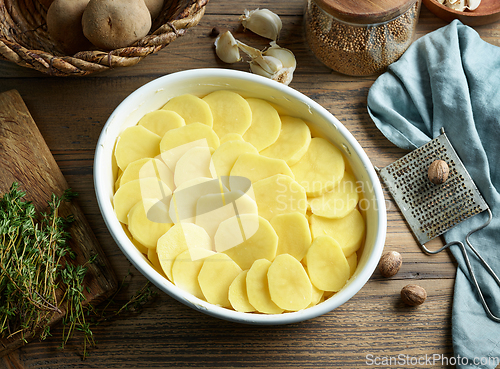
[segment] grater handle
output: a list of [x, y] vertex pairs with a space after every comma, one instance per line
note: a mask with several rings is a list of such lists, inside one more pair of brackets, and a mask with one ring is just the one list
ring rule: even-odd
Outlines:
[[[458, 241], [454, 241], [448, 243], [442, 247], [437, 250], [432, 251], [423, 245], [421, 245], [422, 249], [429, 254], [436, 254], [448, 248], [453, 245], [458, 245], [460, 248], [465, 260], [467, 268], [472, 279], [477, 292], [479, 296], [484, 309], [489, 318], [494, 321], [500, 323], [500, 317], [495, 316], [491, 311], [485, 299], [481, 289], [472, 268], [465, 246], [462, 242]], [[470, 248], [475, 254], [483, 265], [484, 267], [494, 279], [496, 283], [500, 286], [500, 279], [472, 245], [469, 240], [469, 237], [475, 232], [484, 228], [491, 222], [492, 218], [492, 213], [490, 209], [487, 209], [489, 216], [489, 218], [487, 222], [481, 226], [469, 232], [465, 238], [466, 242]]]

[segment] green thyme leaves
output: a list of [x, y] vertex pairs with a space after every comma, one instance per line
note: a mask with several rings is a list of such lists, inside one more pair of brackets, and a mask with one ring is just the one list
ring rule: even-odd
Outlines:
[[[62, 306], [65, 306], [69, 313], [83, 315], [82, 303], [82, 295], [73, 293], [74, 288], [81, 291], [83, 287], [83, 278], [87, 269], [80, 266], [75, 266], [69, 261], [76, 256], [67, 243], [70, 236], [67, 230], [73, 220], [71, 216], [64, 218], [59, 215], [59, 209], [62, 202], [71, 200], [77, 195], [67, 189], [60, 198], [53, 195], [48, 204], [48, 210], [44, 213], [38, 213], [32, 203], [24, 200], [25, 192], [20, 190], [18, 184], [14, 183], [9, 191], [0, 199], [0, 333], [2, 337], [10, 337], [20, 333], [21, 339], [37, 336], [43, 340], [50, 334], [49, 323], [55, 313], [61, 313]], [[73, 271], [77, 268], [78, 272]]]

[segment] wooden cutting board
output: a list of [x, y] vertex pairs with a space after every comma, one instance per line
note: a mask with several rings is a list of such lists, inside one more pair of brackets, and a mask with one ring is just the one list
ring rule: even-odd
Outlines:
[[[9, 190], [13, 182], [19, 182], [21, 190], [27, 193], [25, 199], [33, 202], [38, 210], [45, 210], [52, 194], [61, 195], [68, 186], [65, 179], [20, 95], [16, 90], [0, 93], [0, 191], [2, 195]], [[65, 216], [72, 214], [75, 220], [70, 228], [71, 238], [71, 247], [77, 256], [76, 260], [78, 264], [83, 264], [96, 254], [96, 261], [89, 264], [85, 282], [86, 303], [96, 304], [112, 294], [117, 289], [117, 280], [107, 259], [85, 217], [74, 199], [72, 202], [63, 204], [60, 209], [60, 215]], [[17, 335], [9, 339], [0, 339], [0, 358], [24, 344]], [[55, 324], [63, 317], [62, 313], [53, 317], [51, 324]]]

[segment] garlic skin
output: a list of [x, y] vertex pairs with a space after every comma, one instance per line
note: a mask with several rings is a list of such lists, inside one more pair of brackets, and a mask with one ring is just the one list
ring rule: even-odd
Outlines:
[[237, 41], [238, 47], [250, 57], [251, 61], [249, 62], [251, 71], [256, 74], [263, 76], [284, 84], [289, 85], [293, 78], [293, 73], [296, 67], [296, 61], [293, 53], [289, 50], [278, 46], [275, 42], [271, 42], [271, 47], [262, 52], [239, 41]]
[[231, 33], [230, 31], [226, 31], [226, 32], [219, 35], [214, 42], [217, 56], [225, 63], [234, 63], [240, 61], [241, 59], [238, 46], [237, 41]]
[[260, 36], [276, 41], [282, 28], [282, 24], [281, 20], [278, 15], [267, 9], [257, 9], [250, 11], [245, 9], [244, 14], [240, 18], [242, 24], [244, 29], [248, 29], [253, 32]]

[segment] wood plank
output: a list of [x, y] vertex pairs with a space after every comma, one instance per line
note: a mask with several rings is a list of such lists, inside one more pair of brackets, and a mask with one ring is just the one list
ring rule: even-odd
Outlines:
[[[44, 211], [53, 193], [60, 197], [68, 186], [53, 157], [21, 97], [17, 91], [11, 90], [0, 95], [0, 170], [2, 174], [0, 178], [0, 193], [5, 193], [9, 190], [13, 182], [19, 183], [20, 189], [26, 191], [26, 200], [31, 201], [39, 211]], [[70, 229], [71, 238], [70, 243], [73, 250], [76, 254], [76, 260], [77, 264], [83, 264], [92, 257], [96, 255], [96, 261], [88, 266], [88, 270], [85, 280], [85, 287], [86, 303], [97, 303], [113, 292], [117, 285], [116, 280], [102, 249], [98, 244], [92, 231], [78, 205], [74, 202], [61, 204], [60, 215], [65, 217], [71, 214], [75, 220]], [[24, 344], [19, 335], [15, 335], [11, 338], [0, 340], [0, 357]], [[51, 321], [53, 325], [62, 318], [62, 314], [56, 314]]]

